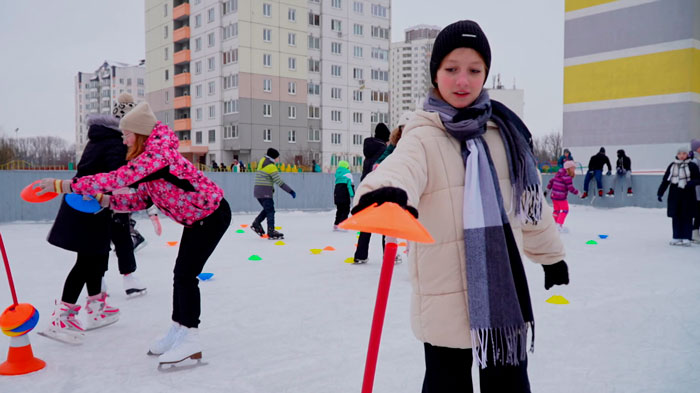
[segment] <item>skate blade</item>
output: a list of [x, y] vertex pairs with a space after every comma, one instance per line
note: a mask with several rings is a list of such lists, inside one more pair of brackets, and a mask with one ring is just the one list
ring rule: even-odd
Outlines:
[[115, 323], [119, 320], [118, 316], [116, 319], [106, 321], [96, 325], [90, 325], [90, 322], [86, 323], [86, 327], [85, 330], [87, 331], [94, 330], [108, 326], [109, 326]]
[[158, 369], [160, 371], [176, 371], [172, 368], [179, 370], [197, 367], [201, 365], [205, 365], [208, 364], [202, 361], [202, 355], [201, 351], [196, 353], [177, 361], [167, 362], [159, 362]]
[[147, 245], [147, 241], [145, 239], [143, 242], [138, 245], [138, 246], [134, 248], [133, 252], [135, 253], [141, 250]]
[[131, 289], [125, 290], [125, 292], [127, 296], [127, 298], [133, 298], [142, 296], [146, 294], [147, 293], [147, 289], [145, 288], [143, 289]]
[[43, 331], [38, 332], [39, 335], [45, 337], [49, 339], [63, 343], [73, 345], [81, 345], [83, 342], [84, 334], [76, 332], [61, 332], [51, 328], [48, 328]]

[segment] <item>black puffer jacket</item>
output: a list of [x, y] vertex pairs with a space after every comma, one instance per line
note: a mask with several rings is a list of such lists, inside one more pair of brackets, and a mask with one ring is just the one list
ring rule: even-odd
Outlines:
[[[72, 208], [66, 203], [64, 198], [47, 239], [50, 244], [71, 251], [89, 254], [101, 255], [109, 252], [111, 238], [110, 227], [112, 211], [107, 209], [95, 214], [80, 212]], [[127, 148], [122, 141], [122, 133], [118, 130], [119, 120], [111, 115], [91, 115], [88, 119], [88, 141], [78, 166], [76, 177], [80, 177], [114, 170], [125, 164]]]
[[667, 216], [672, 217], [676, 216], [681, 217], [694, 217], [697, 212], [697, 206], [695, 190], [695, 186], [700, 184], [700, 171], [698, 167], [695, 163], [689, 162], [690, 178], [687, 184], [684, 188], [679, 188], [677, 184], [672, 184], [669, 179], [673, 163], [669, 165], [665, 173], [662, 181], [657, 192], [657, 196], [663, 196], [667, 188], [668, 189], [667, 208]]
[[374, 137], [364, 139], [363, 150], [364, 158], [362, 175], [361, 176], [361, 180], [365, 178], [372, 170], [374, 164], [386, 149], [386, 143], [378, 138]]

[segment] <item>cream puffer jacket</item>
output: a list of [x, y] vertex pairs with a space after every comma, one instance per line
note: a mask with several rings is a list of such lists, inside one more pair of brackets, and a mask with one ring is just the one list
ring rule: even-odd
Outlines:
[[[413, 291], [411, 305], [411, 320], [414, 333], [418, 339], [436, 346], [456, 348], [471, 348], [471, 343], [463, 229], [463, 193], [465, 170], [458, 141], [447, 133], [437, 113], [418, 111], [404, 128], [403, 135], [394, 152], [361, 182], [356, 192], [355, 203], [367, 192], [388, 186], [401, 188], [407, 192], [409, 205], [417, 207], [420, 221], [436, 240], [433, 244], [411, 243], [408, 257]], [[512, 206], [512, 190], [504, 145], [496, 125], [489, 121], [484, 137], [497, 172], [505, 206], [520, 252], [536, 263], [548, 265], [564, 259], [565, 253], [552, 217], [552, 209], [545, 202], [541, 221], [536, 225], [525, 225], [515, 218]]]

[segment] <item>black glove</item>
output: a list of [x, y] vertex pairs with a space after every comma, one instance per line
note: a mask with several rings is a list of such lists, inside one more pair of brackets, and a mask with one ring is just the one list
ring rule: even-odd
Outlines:
[[546, 190], [543, 191], [543, 195], [546, 199], [548, 192], [547, 190]]
[[542, 265], [544, 270], [545, 278], [545, 289], [548, 290], [555, 285], [565, 285], [569, 284], [568, 267], [564, 260], [563, 260], [551, 265]]
[[658, 195], [657, 198], [659, 202], [663, 202], [662, 196], [660, 195]]
[[415, 217], [418, 218], [418, 211], [413, 207], [407, 205], [407, 195], [405, 191], [399, 188], [393, 187], [382, 187], [361, 196], [358, 204], [350, 211], [353, 215], [361, 211], [367, 207], [375, 203], [379, 205], [385, 202], [394, 202], [409, 212]]

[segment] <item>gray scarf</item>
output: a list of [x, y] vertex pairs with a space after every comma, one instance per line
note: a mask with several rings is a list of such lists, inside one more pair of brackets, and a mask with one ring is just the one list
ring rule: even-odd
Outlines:
[[527, 129], [516, 115], [501, 104], [490, 100], [487, 90], [483, 90], [471, 106], [458, 110], [447, 103], [431, 91], [424, 106], [424, 110], [438, 113], [448, 133], [460, 141], [465, 166], [464, 205], [463, 219], [470, 327], [474, 357], [483, 369], [488, 363], [515, 365], [526, 359], [527, 345], [527, 331], [531, 328], [533, 333], [531, 350], [534, 349], [534, 319], [525, 275], [519, 251], [505, 209], [496, 171], [487, 145], [483, 138], [488, 120], [493, 120], [498, 126], [505, 148], [513, 191], [515, 213], [523, 222], [537, 224], [541, 218], [542, 206], [541, 186], [534, 157], [520, 127]]

